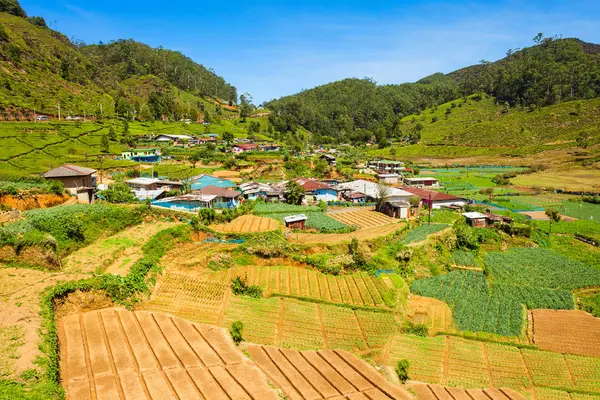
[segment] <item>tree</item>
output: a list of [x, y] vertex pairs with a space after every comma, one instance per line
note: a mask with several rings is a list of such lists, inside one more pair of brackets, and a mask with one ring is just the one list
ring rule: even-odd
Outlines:
[[250, 101], [251, 98], [249, 94], [245, 93], [240, 96], [240, 117], [244, 122], [249, 115], [250, 115], [252, 108]]
[[321, 159], [319, 159], [315, 164], [314, 170], [317, 175], [320, 176], [324, 176], [328, 171], [329, 173], [329, 165], [325, 160]]
[[584, 149], [588, 148], [589, 143], [590, 138], [591, 140], [591, 136], [588, 132], [584, 131], [580, 132], [580, 133], [576, 139], [576, 142], [578, 146]]
[[0, 12], [2, 12], [14, 15], [20, 17], [27, 17], [26, 13], [20, 5], [18, 1], [16, 0], [0, 0]]
[[230, 328], [230, 332], [232, 339], [236, 345], [236, 346], [240, 344], [243, 340], [243, 329], [244, 327], [242, 322], [238, 320], [232, 323]]
[[375, 198], [376, 208], [377, 211], [381, 211], [381, 208], [389, 196], [391, 191], [389, 186], [387, 186], [383, 184], [378, 184], [377, 189], [377, 197]]
[[554, 222], [558, 223], [561, 219], [561, 216], [557, 210], [552, 208], [548, 208], [545, 210], [545, 214], [549, 219], [549, 235], [551, 235], [552, 231], [552, 223]]
[[359, 269], [363, 268], [366, 264], [366, 258], [363, 252], [360, 247], [360, 243], [356, 237], [353, 237], [348, 245], [348, 253], [352, 256], [353, 262], [354, 267]]
[[395, 370], [399, 379], [402, 384], [406, 383], [406, 382], [409, 378], [408, 372], [409, 368], [409, 361], [406, 359], [398, 360]]
[[188, 157], [188, 161], [191, 163], [193, 168], [195, 168], [196, 164], [202, 159], [201, 156], [200, 152], [194, 152], [193, 154]]
[[116, 133], [113, 126], [110, 126], [108, 134], [108, 138], [112, 141], [116, 141], [117, 139]]
[[153, 118], [152, 113], [148, 104], [145, 103], [140, 107], [140, 111], [138, 115], [139, 120], [143, 122], [147, 122], [152, 120]]
[[233, 142], [234, 138], [234, 134], [231, 132], [225, 131], [222, 135], [222, 139], [229, 145]]
[[106, 135], [102, 135], [101, 140], [101, 151], [105, 153], [109, 153], [110, 152], [109, 141], [108, 137]]
[[117, 102], [115, 109], [115, 110], [119, 115], [126, 116], [131, 109], [131, 107], [127, 101], [122, 97], [120, 97]]
[[137, 201], [137, 198], [133, 194], [130, 187], [123, 183], [118, 183], [110, 186], [107, 190], [99, 192], [100, 196], [110, 203], [132, 203]]
[[285, 195], [286, 203], [290, 204], [299, 205], [301, 204], [305, 193], [305, 189], [295, 181], [290, 180], [286, 185]]

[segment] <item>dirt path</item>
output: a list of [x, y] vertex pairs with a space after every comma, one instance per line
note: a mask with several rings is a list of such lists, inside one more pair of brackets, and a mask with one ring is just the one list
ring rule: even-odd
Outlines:
[[288, 240], [293, 243], [304, 244], [335, 244], [349, 241], [354, 237], [360, 240], [370, 240], [389, 235], [402, 228], [405, 225], [401, 223], [396, 223], [377, 227], [361, 229], [350, 233], [338, 234], [320, 234], [298, 233], [293, 233], [288, 235]]
[[[34, 361], [40, 354], [38, 347], [40, 339], [39, 333], [41, 320], [40, 315], [40, 296], [43, 290], [60, 282], [83, 279], [89, 276], [81, 274], [51, 273], [34, 270], [10, 268], [0, 268], [0, 330], [15, 329], [22, 335], [21, 340], [15, 355], [7, 361], [8, 378], [17, 377], [26, 370], [35, 368]], [[0, 343], [0, 348], [6, 347], [6, 343]], [[0, 362], [2, 362], [3, 354], [0, 354]], [[4, 342], [2, 335], [0, 341]], [[13, 339], [8, 336], [8, 340]]]
[[143, 256], [142, 250], [142, 246], [156, 234], [160, 231], [171, 227], [178, 224], [174, 222], [156, 222], [154, 223], [146, 223], [129, 228], [110, 237], [99, 240], [90, 245], [75, 252], [67, 257], [63, 261], [63, 271], [72, 272], [91, 272], [100, 271], [125, 276], [135, 262]]

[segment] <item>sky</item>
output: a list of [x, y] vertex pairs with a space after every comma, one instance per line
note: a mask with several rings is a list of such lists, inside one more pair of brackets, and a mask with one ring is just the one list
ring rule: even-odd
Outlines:
[[588, 42], [600, 43], [600, 0], [590, 0], [429, 1], [345, 0], [263, 1], [203, 1], [109, 0], [22, 0], [21, 4], [28, 14], [43, 16], [51, 27], [88, 44], [130, 38], [150, 45], [179, 51], [223, 77], [238, 88], [238, 94], [249, 93], [256, 104], [341, 79], [352, 77], [369, 77], [381, 84], [412, 82], [436, 72], [446, 73], [484, 60], [493, 61], [503, 57], [507, 50], [530, 46], [535, 35], [540, 31], [547, 36], [577, 37]]

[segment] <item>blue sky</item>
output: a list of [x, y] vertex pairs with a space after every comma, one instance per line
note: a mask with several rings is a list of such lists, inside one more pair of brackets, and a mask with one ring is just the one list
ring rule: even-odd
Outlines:
[[375, 0], [367, 1], [310, 0], [300, 1], [178, 1], [102, 0], [22, 0], [21, 4], [29, 14], [43, 16], [52, 27], [72, 37], [91, 43], [104, 42], [121, 38], [132, 38], [155, 47], [159, 46], [180, 51], [219, 74], [237, 87], [239, 93], [249, 92], [256, 103], [348, 77], [370, 77], [383, 84], [411, 82], [435, 72], [449, 72], [485, 59], [492, 61], [504, 56], [507, 49], [528, 46], [537, 32], [566, 37], [578, 37], [586, 41], [600, 43], [600, 0], [560, 1], [432, 1], [428, 2]]

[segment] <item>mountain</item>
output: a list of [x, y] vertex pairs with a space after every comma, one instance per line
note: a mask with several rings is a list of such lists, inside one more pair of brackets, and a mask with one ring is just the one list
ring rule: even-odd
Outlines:
[[[361, 143], [374, 140], [382, 147], [388, 146], [390, 140], [398, 139], [416, 143], [420, 138], [420, 130], [407, 126], [404, 118], [411, 115], [410, 120], [417, 119], [422, 112], [448, 102], [465, 103], [468, 96], [478, 93], [491, 96], [493, 100], [481, 104], [501, 104], [495, 112], [499, 114], [524, 109], [529, 111], [573, 100], [597, 98], [600, 94], [600, 46], [575, 39], [561, 39], [537, 37], [535, 46], [515, 51], [509, 51], [507, 57], [494, 63], [485, 62], [479, 65], [467, 67], [446, 75], [438, 73], [414, 83], [395, 85], [378, 85], [373, 81], [362, 79], [348, 79], [328, 84], [268, 102], [265, 106], [272, 111], [270, 119], [276, 130], [293, 132], [299, 128], [309, 130], [315, 143], [330, 143], [334, 142]], [[527, 127], [519, 126], [519, 132]], [[464, 129], [460, 134], [468, 135]]]
[[182, 117], [196, 118], [206, 110], [215, 111], [215, 103], [237, 103], [237, 89], [215, 73], [180, 53], [160, 48], [155, 49], [133, 40], [121, 40], [105, 44], [86, 45], [72, 42], [62, 33], [49, 29], [42, 17], [28, 17], [16, 0], [0, 0], [0, 112], [0, 119], [30, 119], [34, 112], [55, 115], [60, 101], [62, 115], [101, 114], [107, 115], [133, 113], [143, 114], [147, 117], [178, 119]]

